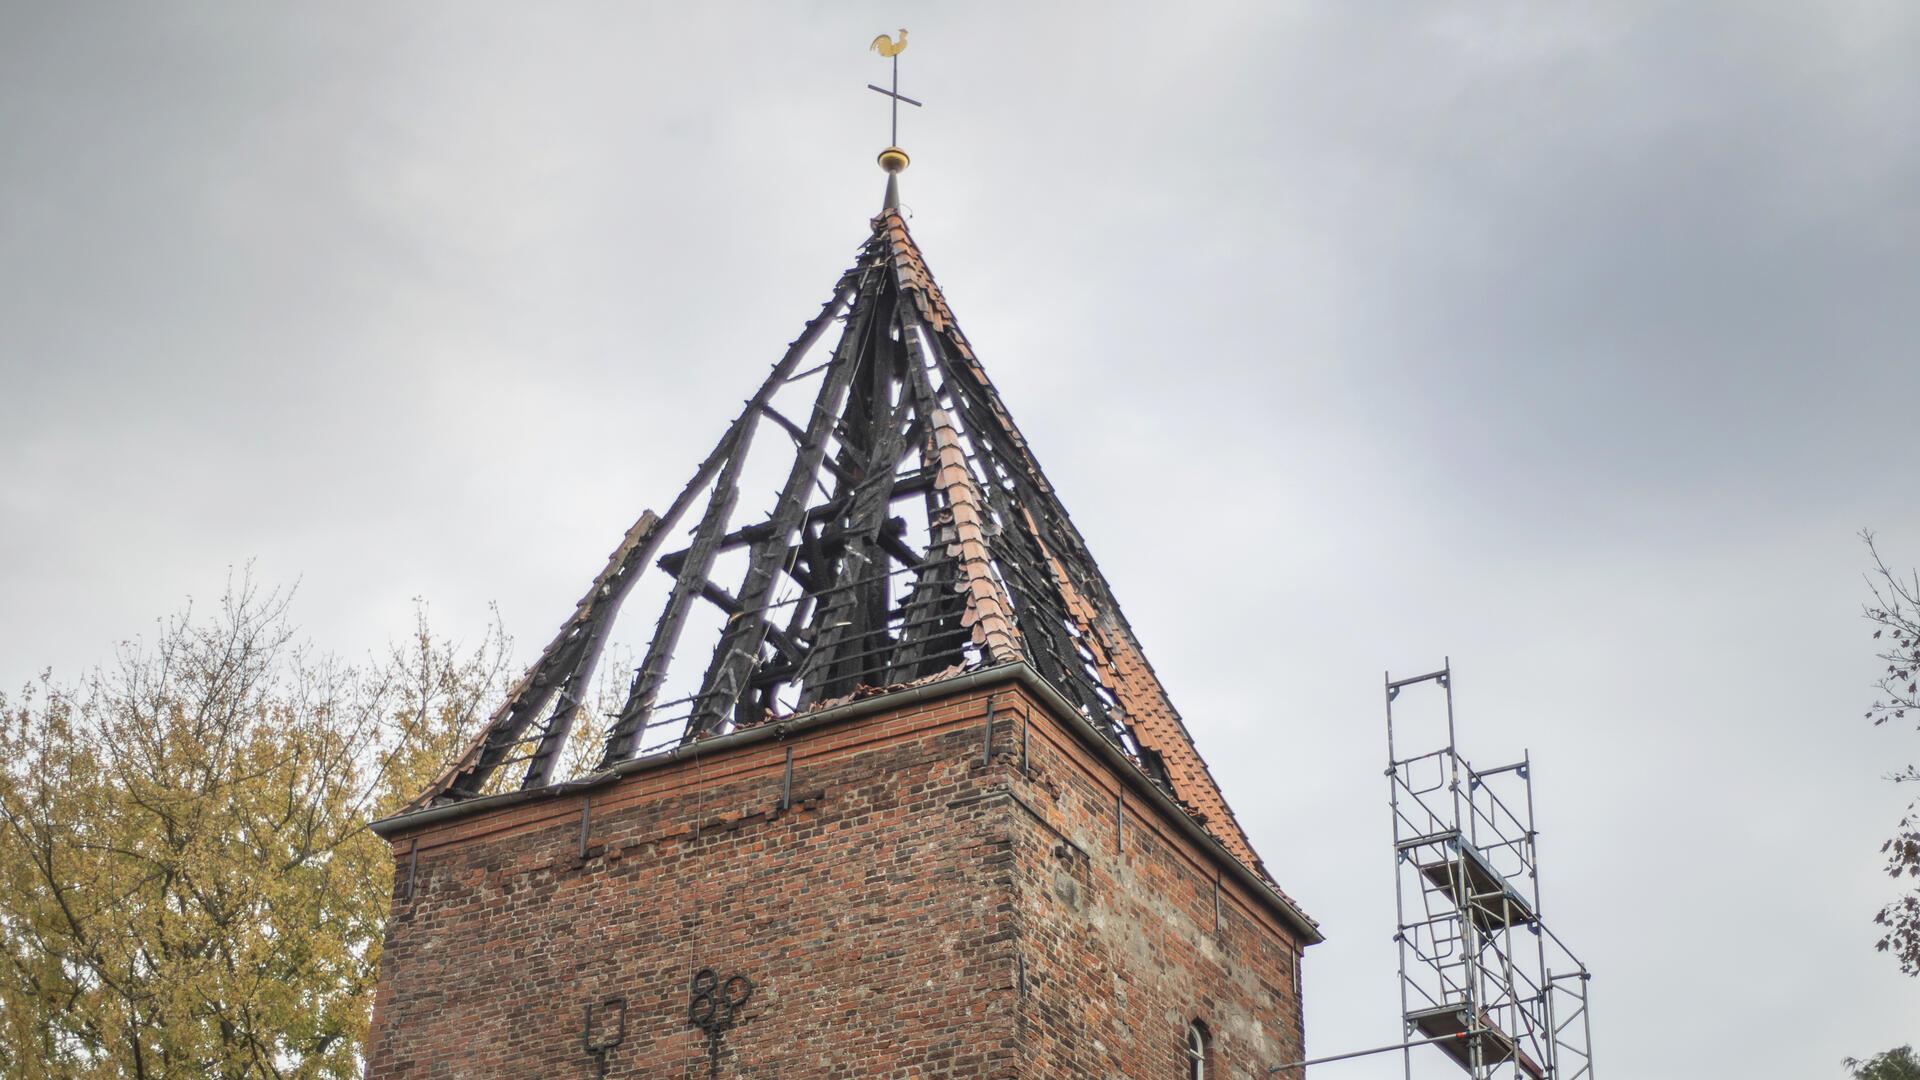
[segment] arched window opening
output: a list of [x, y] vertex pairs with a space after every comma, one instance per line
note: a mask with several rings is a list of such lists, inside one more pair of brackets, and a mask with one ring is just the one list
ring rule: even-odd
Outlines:
[[1196, 1021], [1188, 1026], [1186, 1040], [1186, 1080], [1207, 1080], [1207, 1066], [1209, 1054], [1209, 1040], [1204, 1026]]

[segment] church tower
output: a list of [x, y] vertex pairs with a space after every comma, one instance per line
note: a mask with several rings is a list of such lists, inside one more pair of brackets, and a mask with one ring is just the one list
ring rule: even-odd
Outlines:
[[[1267, 873], [1194, 746], [1079, 533], [939, 290], [897, 204], [905, 153], [887, 148], [887, 195], [852, 264], [674, 501], [634, 522], [563, 626], [463, 757], [405, 812], [376, 824], [396, 853], [395, 891], [368, 1054], [372, 1080], [547, 1077], [1064, 1080], [1265, 1079], [1269, 1066], [1303, 1057], [1299, 956], [1320, 934]], [[617, 614], [645, 598], [657, 615], [623, 706], [601, 723], [576, 723]]]

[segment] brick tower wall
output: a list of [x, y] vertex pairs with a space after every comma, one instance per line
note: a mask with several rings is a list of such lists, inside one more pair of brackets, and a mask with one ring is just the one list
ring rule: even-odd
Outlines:
[[[391, 832], [398, 870], [368, 1062], [371, 1080], [596, 1076], [600, 1060], [582, 1045], [586, 1006], [596, 1004], [593, 1040], [611, 1040], [624, 998], [625, 1038], [604, 1055], [608, 1077], [707, 1078], [716, 1042], [719, 1077], [800, 1080], [1178, 1077], [1185, 1024], [1199, 1018], [1215, 1037], [1215, 1076], [1238, 1076], [1300, 1044], [1295, 937], [1231, 880], [1220, 887], [1220, 927], [1214, 925], [1216, 859], [1142, 798], [1127, 804], [1115, 771], [1021, 682], [1010, 680], [868, 701], [780, 737], [716, 748], [586, 790], [501, 804]], [[700, 968], [752, 980], [752, 997], [717, 1041], [690, 1022], [690, 980]], [[984, 753], [990, 699], [995, 752]], [[1116, 805], [1125, 816], [1118, 847], [1113, 838]]]
[[1207, 1078], [1266, 1080], [1269, 1066], [1302, 1059], [1303, 1037], [1299, 957], [1304, 935], [1278, 918], [1270, 905], [1225, 871], [1225, 863], [1176, 829], [1173, 822], [1044, 711], [1036, 709], [1028, 741], [1028, 768], [1010, 783], [1021, 825], [1013, 830], [1016, 891], [1015, 933], [1027, 988], [1019, 999], [1021, 1077], [1085, 1080], [1185, 1078], [1187, 1029], [1197, 1022], [1209, 1037]]

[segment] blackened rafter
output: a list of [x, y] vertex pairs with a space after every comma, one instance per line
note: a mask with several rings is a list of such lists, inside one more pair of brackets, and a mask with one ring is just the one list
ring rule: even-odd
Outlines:
[[752, 669], [759, 661], [769, 626], [764, 610], [771, 598], [779, 573], [793, 569], [795, 553], [791, 546], [794, 533], [806, 524], [807, 500], [825, 460], [840, 406], [872, 345], [875, 303], [855, 303], [855, 315], [824, 377], [807, 426], [797, 438], [797, 454], [763, 535], [752, 544], [745, 578], [739, 592], [740, 611], [728, 620], [693, 708], [686, 735], [691, 739], [718, 728], [740, 698]]
[[[731, 449], [731, 431], [701, 464], [663, 516], [644, 511], [565, 626], [518, 682], [462, 755], [410, 807], [480, 795], [515, 747], [526, 743], [528, 730], [562, 685], [569, 688], [574, 708], [563, 704], [543, 728], [540, 739], [545, 755], [533, 754], [522, 787], [540, 786], [550, 781], [559, 746], [565, 743], [578, 712], [577, 703], [606, 644], [607, 634], [622, 602], [664, 536], [693, 505], [700, 491], [725, 466]], [[765, 404], [851, 300], [851, 291], [863, 270], [858, 266], [843, 273], [831, 296], [792, 343], [747, 407], [749, 414]]]

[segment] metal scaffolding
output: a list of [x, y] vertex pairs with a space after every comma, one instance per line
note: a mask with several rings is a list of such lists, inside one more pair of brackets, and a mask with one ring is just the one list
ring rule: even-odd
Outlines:
[[[1402, 1049], [1406, 1077], [1414, 1077], [1414, 1045], [1431, 1044], [1476, 1080], [1525, 1077], [1531, 1080], [1593, 1080], [1588, 998], [1589, 970], [1548, 927], [1542, 916], [1530, 757], [1492, 768], [1475, 769], [1457, 748], [1450, 666], [1419, 676], [1385, 680], [1390, 792], [1396, 873], [1397, 948], [1406, 1047]], [[1423, 729], [1440, 736], [1438, 717], [1396, 729], [1395, 703], [1405, 689], [1437, 687], [1444, 696], [1444, 742], [1434, 749]]]

